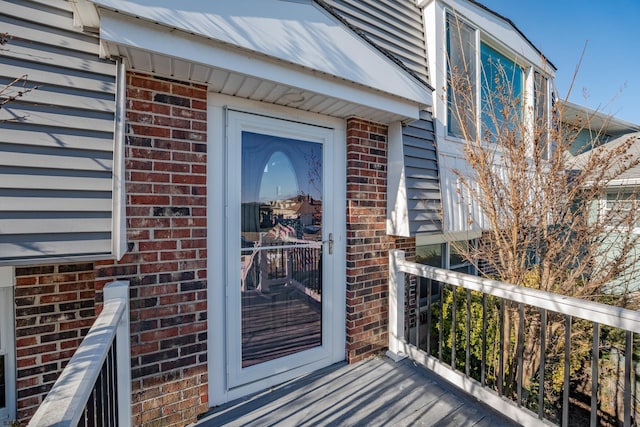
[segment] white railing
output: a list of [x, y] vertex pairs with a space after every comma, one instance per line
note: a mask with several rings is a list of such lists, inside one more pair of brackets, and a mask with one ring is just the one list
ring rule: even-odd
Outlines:
[[[389, 300], [389, 356], [397, 360], [406, 357], [413, 359], [514, 420], [524, 425], [553, 424], [570, 425], [597, 424], [607, 416], [609, 423], [629, 426], [638, 419], [640, 405], [637, 394], [636, 366], [640, 366], [633, 356], [639, 349], [640, 318], [639, 312], [509, 284], [406, 261], [403, 251], [393, 250], [390, 255]], [[575, 396], [578, 369], [597, 380], [581, 383], [581, 401]], [[604, 386], [609, 387], [606, 393], [613, 393], [615, 408], [608, 412], [603, 410]], [[523, 365], [536, 358], [535, 368], [528, 371], [535, 379], [523, 377]], [[426, 295], [420, 295], [420, 278], [425, 281]], [[406, 300], [408, 286], [414, 290], [410, 301]], [[577, 353], [588, 356], [576, 361]], [[614, 363], [617, 370], [608, 369]], [[488, 362], [493, 348], [493, 358]], [[580, 342], [583, 353], [577, 347]]]
[[109, 284], [104, 288], [104, 303], [102, 311], [30, 422], [28, 427], [118, 426], [131, 426], [131, 387], [129, 313], [129, 283], [125, 281], [117, 281]]

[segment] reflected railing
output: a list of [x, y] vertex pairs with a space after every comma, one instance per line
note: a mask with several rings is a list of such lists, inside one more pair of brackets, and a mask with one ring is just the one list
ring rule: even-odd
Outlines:
[[268, 238], [265, 233], [256, 234], [251, 245], [246, 245], [241, 250], [242, 368], [296, 353], [322, 345], [322, 242], [290, 238], [284, 241]]
[[[543, 424], [568, 426], [601, 425], [636, 425], [640, 411], [640, 397], [636, 391], [640, 381], [640, 312], [550, 293], [406, 261], [403, 252], [395, 250], [390, 255], [390, 290], [389, 355], [395, 358], [410, 357], [516, 421], [525, 425]], [[428, 294], [420, 295], [421, 288]]]

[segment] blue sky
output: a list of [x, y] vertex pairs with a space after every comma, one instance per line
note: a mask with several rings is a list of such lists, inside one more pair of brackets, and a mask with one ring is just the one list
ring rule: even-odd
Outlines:
[[597, 1], [551, 0], [524, 1], [520, 0], [477, 0], [483, 4], [511, 20], [543, 53], [558, 69], [555, 80], [559, 95], [564, 98], [567, 93], [586, 42], [586, 51], [569, 98], [572, 102], [605, 112], [636, 124], [640, 124], [640, 0], [603, 0]]

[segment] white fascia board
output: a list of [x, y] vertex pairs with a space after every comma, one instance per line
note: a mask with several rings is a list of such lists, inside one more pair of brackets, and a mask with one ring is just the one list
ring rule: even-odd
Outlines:
[[505, 50], [521, 57], [547, 74], [552, 78], [555, 74], [555, 67], [550, 63], [544, 59], [542, 54], [521, 34], [514, 28], [512, 24], [506, 21], [495, 14], [488, 11], [473, 3], [463, 0], [441, 0], [442, 4], [450, 10], [454, 12], [480, 30], [484, 40], [501, 50]]
[[100, 20], [96, 6], [87, 0], [70, 0], [73, 10], [74, 25], [81, 28], [84, 31], [98, 32]]
[[340, 99], [350, 103], [361, 105], [396, 114], [411, 119], [419, 119], [419, 110], [431, 105], [432, 99], [430, 91], [426, 89], [421, 93], [421, 99], [408, 99], [341, 79], [316, 70], [309, 69], [229, 45], [120, 14], [102, 10], [101, 15], [100, 36], [102, 41], [183, 59], [196, 63], [246, 75]]
[[640, 178], [627, 178], [625, 179], [619, 179], [613, 180], [608, 184], [608, 188], [619, 187], [636, 187], [640, 186]]

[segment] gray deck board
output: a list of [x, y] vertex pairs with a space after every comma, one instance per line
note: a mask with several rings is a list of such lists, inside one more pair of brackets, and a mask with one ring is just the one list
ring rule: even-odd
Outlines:
[[270, 390], [237, 400], [213, 409], [197, 423], [196, 427], [239, 426], [459, 426], [518, 426], [515, 423], [421, 367], [415, 366], [409, 359], [396, 363], [386, 358], [368, 360], [354, 365], [337, 364], [281, 385]]

